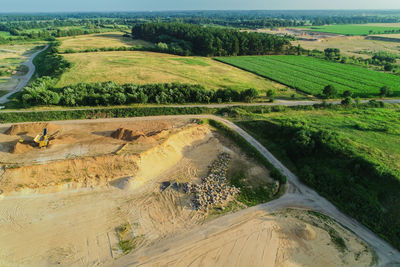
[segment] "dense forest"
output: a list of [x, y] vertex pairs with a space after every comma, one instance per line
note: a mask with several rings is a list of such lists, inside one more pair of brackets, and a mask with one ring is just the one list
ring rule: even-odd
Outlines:
[[156, 23], [146, 23], [133, 26], [132, 31], [133, 38], [143, 39], [152, 42], [164, 44], [168, 46], [180, 47], [184, 54], [192, 54], [204, 56], [255, 55], [261, 55], [277, 53], [284, 53], [292, 48], [288, 39], [286, 38], [270, 34], [242, 32], [236, 30], [212, 27], [203, 27], [198, 25], [182, 23], [167, 23], [160, 22]]

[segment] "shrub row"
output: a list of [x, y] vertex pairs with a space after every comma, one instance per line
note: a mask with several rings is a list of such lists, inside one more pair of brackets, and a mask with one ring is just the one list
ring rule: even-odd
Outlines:
[[250, 102], [258, 96], [258, 91], [252, 88], [240, 92], [230, 89], [206, 90], [203, 86], [198, 85], [174, 83], [137, 85], [138, 84], [129, 84], [119, 85], [113, 82], [93, 83], [82, 83], [61, 88], [54, 88], [54, 80], [49, 77], [43, 77], [38, 79], [22, 91], [20, 99], [24, 106], [50, 105], [77, 106], [83, 106], [116, 105], [136, 103], [154, 103], [158, 104], [185, 103], [199, 103], [222, 102], [243, 101]]
[[54, 78], [58, 78], [66, 69], [70, 68], [71, 64], [60, 55], [59, 56], [57, 47], [61, 44], [58, 42], [54, 42], [49, 44], [48, 48], [40, 53], [34, 58], [33, 63], [36, 68], [36, 72], [40, 77], [44, 76], [48, 76]]

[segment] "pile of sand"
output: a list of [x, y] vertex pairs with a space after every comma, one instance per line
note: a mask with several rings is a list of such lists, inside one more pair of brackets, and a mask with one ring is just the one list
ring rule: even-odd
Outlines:
[[5, 134], [10, 135], [22, 135], [35, 136], [42, 133], [44, 128], [48, 128], [47, 129], [50, 134], [60, 129], [59, 125], [55, 125], [50, 123], [25, 123], [23, 124], [16, 124], [11, 126], [5, 133]]
[[308, 241], [311, 240], [315, 240], [317, 236], [315, 230], [308, 224], [303, 224], [296, 228], [294, 228], [294, 232], [296, 236], [300, 238]]
[[12, 147], [11, 146], [10, 152], [16, 154], [20, 154], [25, 153], [29, 151], [33, 148], [32, 146], [28, 144], [25, 144], [18, 142]]
[[145, 135], [142, 131], [138, 131], [133, 129], [121, 128], [119, 128], [119, 129], [112, 133], [111, 136], [112, 137], [120, 140], [131, 141], [138, 139], [140, 137], [145, 136]]

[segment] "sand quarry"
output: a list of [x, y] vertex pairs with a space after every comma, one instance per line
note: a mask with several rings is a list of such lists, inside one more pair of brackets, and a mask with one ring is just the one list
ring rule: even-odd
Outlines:
[[[210, 166], [223, 154], [229, 154], [228, 174], [240, 168], [254, 184], [273, 183], [268, 171], [249, 158], [232, 142], [205, 124], [190, 119], [170, 120], [142, 119], [105, 119], [89, 121], [70, 121], [46, 123], [28, 123], [0, 126], [0, 266], [91, 266], [104, 265], [127, 266], [334, 266], [342, 265], [355, 266], [367, 266], [374, 262], [374, 258], [368, 246], [351, 233], [332, 221], [327, 221], [301, 210], [286, 210], [272, 213], [257, 207], [249, 208], [235, 200], [226, 201], [227, 206], [235, 201], [236, 212], [224, 212], [225, 205], [218, 206], [218, 212], [201, 212], [193, 208], [190, 194], [183, 192], [181, 185], [189, 182], [195, 184], [208, 175]], [[34, 136], [41, 133], [45, 126], [50, 134], [58, 132], [49, 147], [40, 149], [31, 145]], [[329, 233], [332, 229], [342, 237], [348, 249], [343, 250], [334, 243]]]

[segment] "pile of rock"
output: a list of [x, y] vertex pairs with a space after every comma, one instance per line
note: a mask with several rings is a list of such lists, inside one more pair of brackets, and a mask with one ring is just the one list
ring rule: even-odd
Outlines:
[[203, 178], [201, 184], [196, 184], [188, 183], [185, 187], [185, 191], [193, 194], [192, 204], [195, 209], [200, 211], [207, 212], [209, 209], [221, 204], [223, 204], [233, 199], [236, 194], [239, 193], [239, 189], [233, 186], [228, 185], [226, 175], [228, 169], [228, 165], [231, 158], [229, 154], [223, 153], [218, 156], [218, 158], [210, 167], [209, 175], [207, 177]]

